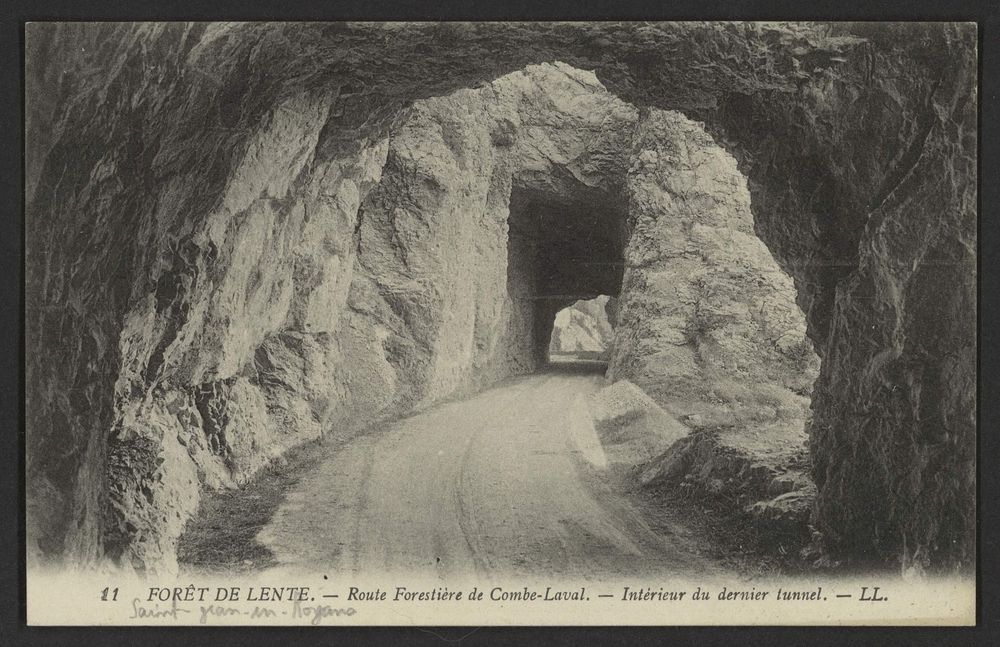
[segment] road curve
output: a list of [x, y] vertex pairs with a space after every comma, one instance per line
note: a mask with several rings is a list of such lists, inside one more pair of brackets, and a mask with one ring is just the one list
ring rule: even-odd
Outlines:
[[362, 436], [338, 448], [299, 479], [257, 539], [271, 550], [281, 569], [331, 572], [347, 576], [362, 574], [416, 574], [437, 578], [549, 576], [588, 580], [617, 576], [666, 577], [710, 573], [715, 567], [695, 551], [695, 540], [681, 528], [666, 535], [653, 532], [629, 498], [611, 485], [603, 472], [600, 445], [590, 426], [580, 423], [584, 396], [603, 385], [604, 377], [570, 364], [508, 382], [465, 400], [443, 404], [395, 423], [382, 432]]

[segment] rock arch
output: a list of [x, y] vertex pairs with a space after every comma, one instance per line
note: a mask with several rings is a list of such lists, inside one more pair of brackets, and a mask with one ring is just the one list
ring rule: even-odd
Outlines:
[[[115, 550], [117, 531], [104, 526], [125, 500], [141, 501], [160, 473], [188, 459], [178, 431], [196, 416], [216, 430], [239, 415], [223, 402], [275, 410], [316, 430], [330, 407], [316, 387], [280, 370], [291, 347], [301, 363], [324, 364], [317, 339], [350, 339], [354, 328], [325, 329], [323, 311], [348, 296], [352, 288], [337, 279], [353, 251], [336, 245], [384, 163], [383, 137], [401, 109], [412, 101], [487, 82], [524, 65], [557, 60], [595, 72], [613, 93], [637, 106], [679, 110], [696, 119], [739, 160], [753, 196], [755, 229], [795, 281], [812, 338], [825, 363], [817, 387], [812, 442], [819, 496], [816, 522], [833, 551], [882, 562], [951, 567], [971, 564], [974, 543], [975, 401], [975, 31], [963, 25], [911, 25], [906, 33], [876, 25], [590, 24], [37, 25], [29, 29], [26, 47], [32, 73], [28, 81], [29, 116], [26, 338], [29, 346], [27, 377], [29, 518], [41, 552], [85, 561]], [[152, 480], [124, 493], [120, 475], [148, 471]], [[278, 261], [257, 273], [245, 260], [266, 253]], [[323, 303], [302, 296], [309, 279], [322, 283]], [[251, 378], [269, 382], [270, 400], [247, 389]], [[303, 244], [290, 234], [311, 228], [323, 231]], [[197, 389], [174, 401], [160, 397], [180, 388]], [[229, 456], [231, 473], [254, 469]], [[204, 466], [187, 480], [215, 478]], [[241, 228], [245, 222], [277, 223], [271, 227]], [[310, 393], [308, 407], [290, 393]], [[167, 551], [152, 538], [151, 555]], [[365, 352], [345, 362], [369, 361]]]

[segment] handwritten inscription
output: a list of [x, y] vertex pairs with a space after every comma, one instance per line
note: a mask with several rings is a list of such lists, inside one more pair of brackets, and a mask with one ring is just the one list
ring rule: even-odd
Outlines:
[[142, 601], [138, 598], [134, 598], [132, 602], [132, 614], [128, 619], [170, 618], [177, 620], [180, 614], [187, 614], [191, 612], [190, 610], [177, 607], [177, 601], [173, 601], [170, 607], [162, 608], [158, 605], [154, 605], [150, 607], [143, 606]]
[[[441, 603], [586, 603], [595, 598], [601, 602], [698, 604], [710, 601], [716, 603], [822, 603], [832, 599], [842, 603], [875, 603], [888, 601], [883, 587], [871, 585], [831, 592], [818, 585], [814, 588], [762, 587], [731, 588], [723, 586], [710, 591], [700, 586], [685, 590], [645, 586], [624, 586], [618, 589], [592, 591], [586, 587], [564, 588], [555, 586], [452, 589], [445, 586], [428, 589], [415, 589], [404, 586], [367, 589], [355, 586], [348, 587], [345, 594], [328, 592], [312, 593], [309, 587], [299, 586], [200, 587], [192, 584], [185, 587], [149, 587], [142, 597], [131, 597], [129, 619], [141, 623], [175, 622], [189, 624], [285, 623], [318, 625], [341, 618], [353, 618], [359, 611], [355, 606], [340, 607], [317, 601], [317, 597], [338, 598], [343, 594], [347, 601], [358, 605], [424, 602]], [[114, 597], [105, 594], [98, 597], [105, 602], [114, 603]]]
[[353, 616], [358, 612], [354, 607], [339, 608], [326, 604], [305, 604], [299, 600], [294, 600], [290, 608], [278, 609], [258, 604], [248, 608], [217, 604], [199, 605], [194, 609], [181, 606], [177, 600], [172, 600], [170, 605], [151, 604], [145, 603], [140, 598], [133, 598], [130, 620], [149, 620], [156, 619], [165, 620], [186, 621], [191, 613], [199, 624], [209, 624], [212, 620], [238, 617], [252, 620], [285, 617], [295, 620], [305, 620], [314, 625], [318, 625], [328, 618]]

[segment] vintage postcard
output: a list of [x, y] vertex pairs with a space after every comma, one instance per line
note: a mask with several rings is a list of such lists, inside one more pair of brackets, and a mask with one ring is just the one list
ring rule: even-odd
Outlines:
[[977, 388], [977, 27], [973, 23], [623, 22], [219, 22], [32, 22], [25, 25], [25, 369], [27, 622], [34, 625], [969, 625], [975, 623]]

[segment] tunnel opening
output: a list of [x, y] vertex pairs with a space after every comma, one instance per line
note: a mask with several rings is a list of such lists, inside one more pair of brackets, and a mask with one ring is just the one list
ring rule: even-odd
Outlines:
[[[520, 337], [528, 349], [516, 349], [522, 357], [530, 358], [530, 363], [522, 368], [527, 371], [536, 370], [550, 363], [556, 316], [574, 304], [619, 295], [623, 273], [623, 251], [627, 235], [623, 210], [605, 193], [580, 191], [571, 197], [545, 195], [536, 190], [515, 187], [511, 194], [508, 236], [507, 285]], [[607, 338], [603, 349], [592, 349], [592, 356], [580, 358], [608, 362]]]
[[[656, 422], [641, 423], [597, 422], [615, 428], [613, 436], [634, 434], [642, 447], [643, 483], [697, 491], [723, 508], [738, 500], [740, 512], [766, 518], [794, 519], [795, 541], [808, 542], [807, 526], [814, 493], [807, 444], [812, 388], [820, 369], [792, 279], [782, 270], [756, 230], [747, 181], [733, 158], [700, 124], [677, 112], [650, 110], [640, 114], [627, 104], [619, 114], [605, 104], [587, 119], [570, 118], [562, 128], [553, 128], [554, 118], [540, 120], [548, 130], [539, 132], [528, 119], [504, 132], [522, 167], [513, 172], [507, 219], [507, 285], [512, 321], [505, 343], [512, 373], [551, 371], [579, 374], [603, 372], [609, 386], [591, 405], [596, 417], [607, 407], [615, 420], [621, 407], [638, 407], [623, 418]], [[601, 342], [573, 344], [563, 330], [573, 314], [599, 306], [605, 327]], [[560, 93], [562, 75], [579, 80], [588, 74], [558, 63], [524, 71], [546, 92]], [[544, 106], [563, 117], [581, 102], [577, 99]], [[589, 79], [591, 94], [609, 96], [597, 79]], [[558, 141], [561, 149], [536, 142]], [[601, 324], [591, 316], [592, 329]]]
[[616, 301], [607, 295], [600, 295], [591, 299], [581, 299], [559, 310], [554, 318], [546, 367], [547, 372], [580, 373], [606, 373], [614, 335], [612, 320]]
[[591, 299], [581, 299], [558, 311], [554, 320], [549, 349], [549, 361], [557, 359], [561, 356], [570, 356], [585, 359], [606, 361], [613, 342], [613, 317], [608, 313], [614, 313], [615, 301], [607, 295], [600, 295]]

